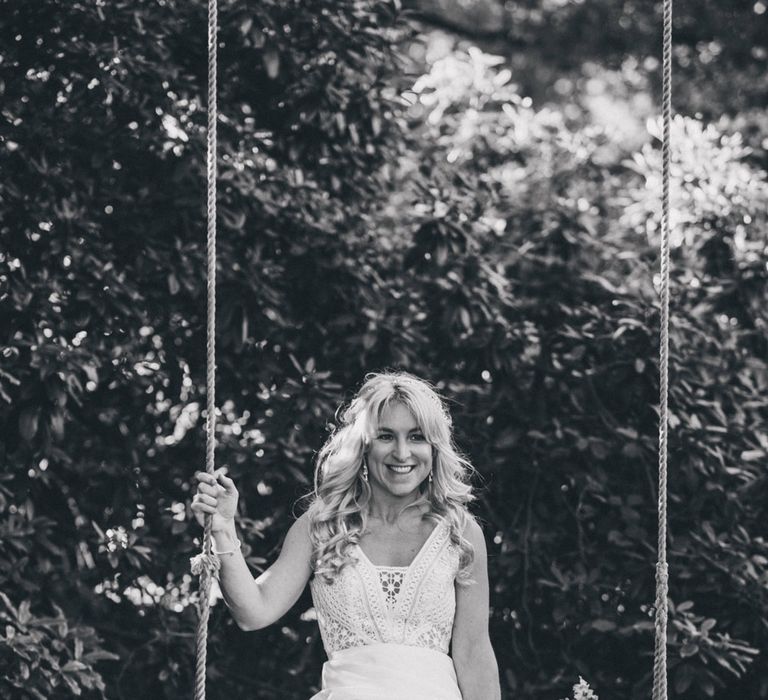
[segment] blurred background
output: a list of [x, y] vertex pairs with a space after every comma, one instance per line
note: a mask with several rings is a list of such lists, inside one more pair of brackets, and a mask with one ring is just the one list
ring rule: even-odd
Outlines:
[[[557, 700], [583, 675], [602, 700], [650, 698], [656, 541], [659, 305], [661, 3], [630, 0], [228, 0], [220, 2], [217, 465], [227, 465], [242, 492], [239, 531], [255, 574], [272, 562], [311, 485], [315, 455], [332, 428], [336, 409], [354, 393], [368, 371], [401, 367], [435, 382], [452, 406], [459, 444], [478, 470], [476, 512], [488, 537], [492, 633], [505, 699]], [[0, 695], [9, 698], [180, 698], [192, 694], [196, 585], [188, 570], [201, 533], [189, 510], [193, 473], [204, 468], [206, 8], [202, 0], [1, 0], [0, 25]], [[768, 29], [766, 0], [676, 2], [674, 18], [670, 406], [670, 698], [768, 698], [768, 182]], [[324, 654], [308, 592], [279, 624], [257, 633], [241, 633], [217, 598], [209, 630], [209, 697], [305, 700], [318, 689]]]

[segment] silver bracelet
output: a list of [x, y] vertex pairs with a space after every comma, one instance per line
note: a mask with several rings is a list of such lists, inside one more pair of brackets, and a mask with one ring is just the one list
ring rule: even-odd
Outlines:
[[218, 551], [215, 549], [213, 541], [211, 543], [211, 551], [213, 555], [233, 554], [241, 548], [241, 541], [236, 538], [234, 548], [230, 550]]

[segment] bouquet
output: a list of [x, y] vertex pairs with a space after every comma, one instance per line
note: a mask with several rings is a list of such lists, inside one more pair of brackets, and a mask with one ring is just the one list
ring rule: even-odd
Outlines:
[[[598, 700], [598, 695], [592, 690], [587, 682], [580, 676], [579, 678], [579, 682], [573, 686], [573, 696], [572, 700]], [[564, 700], [571, 700], [571, 698], [563, 699]]]

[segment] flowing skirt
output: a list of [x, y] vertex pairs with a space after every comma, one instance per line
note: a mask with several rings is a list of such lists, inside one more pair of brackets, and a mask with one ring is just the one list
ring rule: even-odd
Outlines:
[[337, 651], [322, 667], [322, 690], [309, 700], [462, 700], [452, 659], [441, 652], [425, 648], [393, 643], [376, 643]]

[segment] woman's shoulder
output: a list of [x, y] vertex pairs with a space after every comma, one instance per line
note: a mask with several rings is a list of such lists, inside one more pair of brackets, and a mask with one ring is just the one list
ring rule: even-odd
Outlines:
[[469, 511], [465, 506], [460, 506], [447, 513], [441, 514], [431, 512], [425, 516], [436, 520], [449, 527], [462, 536], [466, 536], [473, 533], [482, 532], [482, 529], [476, 516]]
[[436, 528], [442, 527], [447, 531], [449, 538], [455, 545], [462, 541], [468, 542], [474, 545], [478, 539], [483, 537], [483, 530], [476, 517], [467, 509], [463, 507], [448, 514], [429, 513], [426, 517], [432, 520], [436, 521]]
[[318, 497], [311, 502], [303, 513], [299, 516], [294, 524], [302, 523], [299, 527], [306, 528], [308, 532], [319, 522], [328, 520], [328, 515], [321, 499]]
[[311, 515], [309, 509], [298, 516], [291, 526], [301, 530], [308, 530], [310, 526], [311, 520]]
[[482, 541], [484, 544], [484, 535], [482, 527], [477, 518], [467, 511], [467, 516], [464, 522], [462, 537], [470, 542], [473, 546], [477, 547]]
[[311, 543], [310, 532], [311, 528], [310, 515], [308, 512], [304, 512], [293, 522], [289, 528], [286, 536], [286, 540], [290, 539], [294, 543], [305, 545]]

